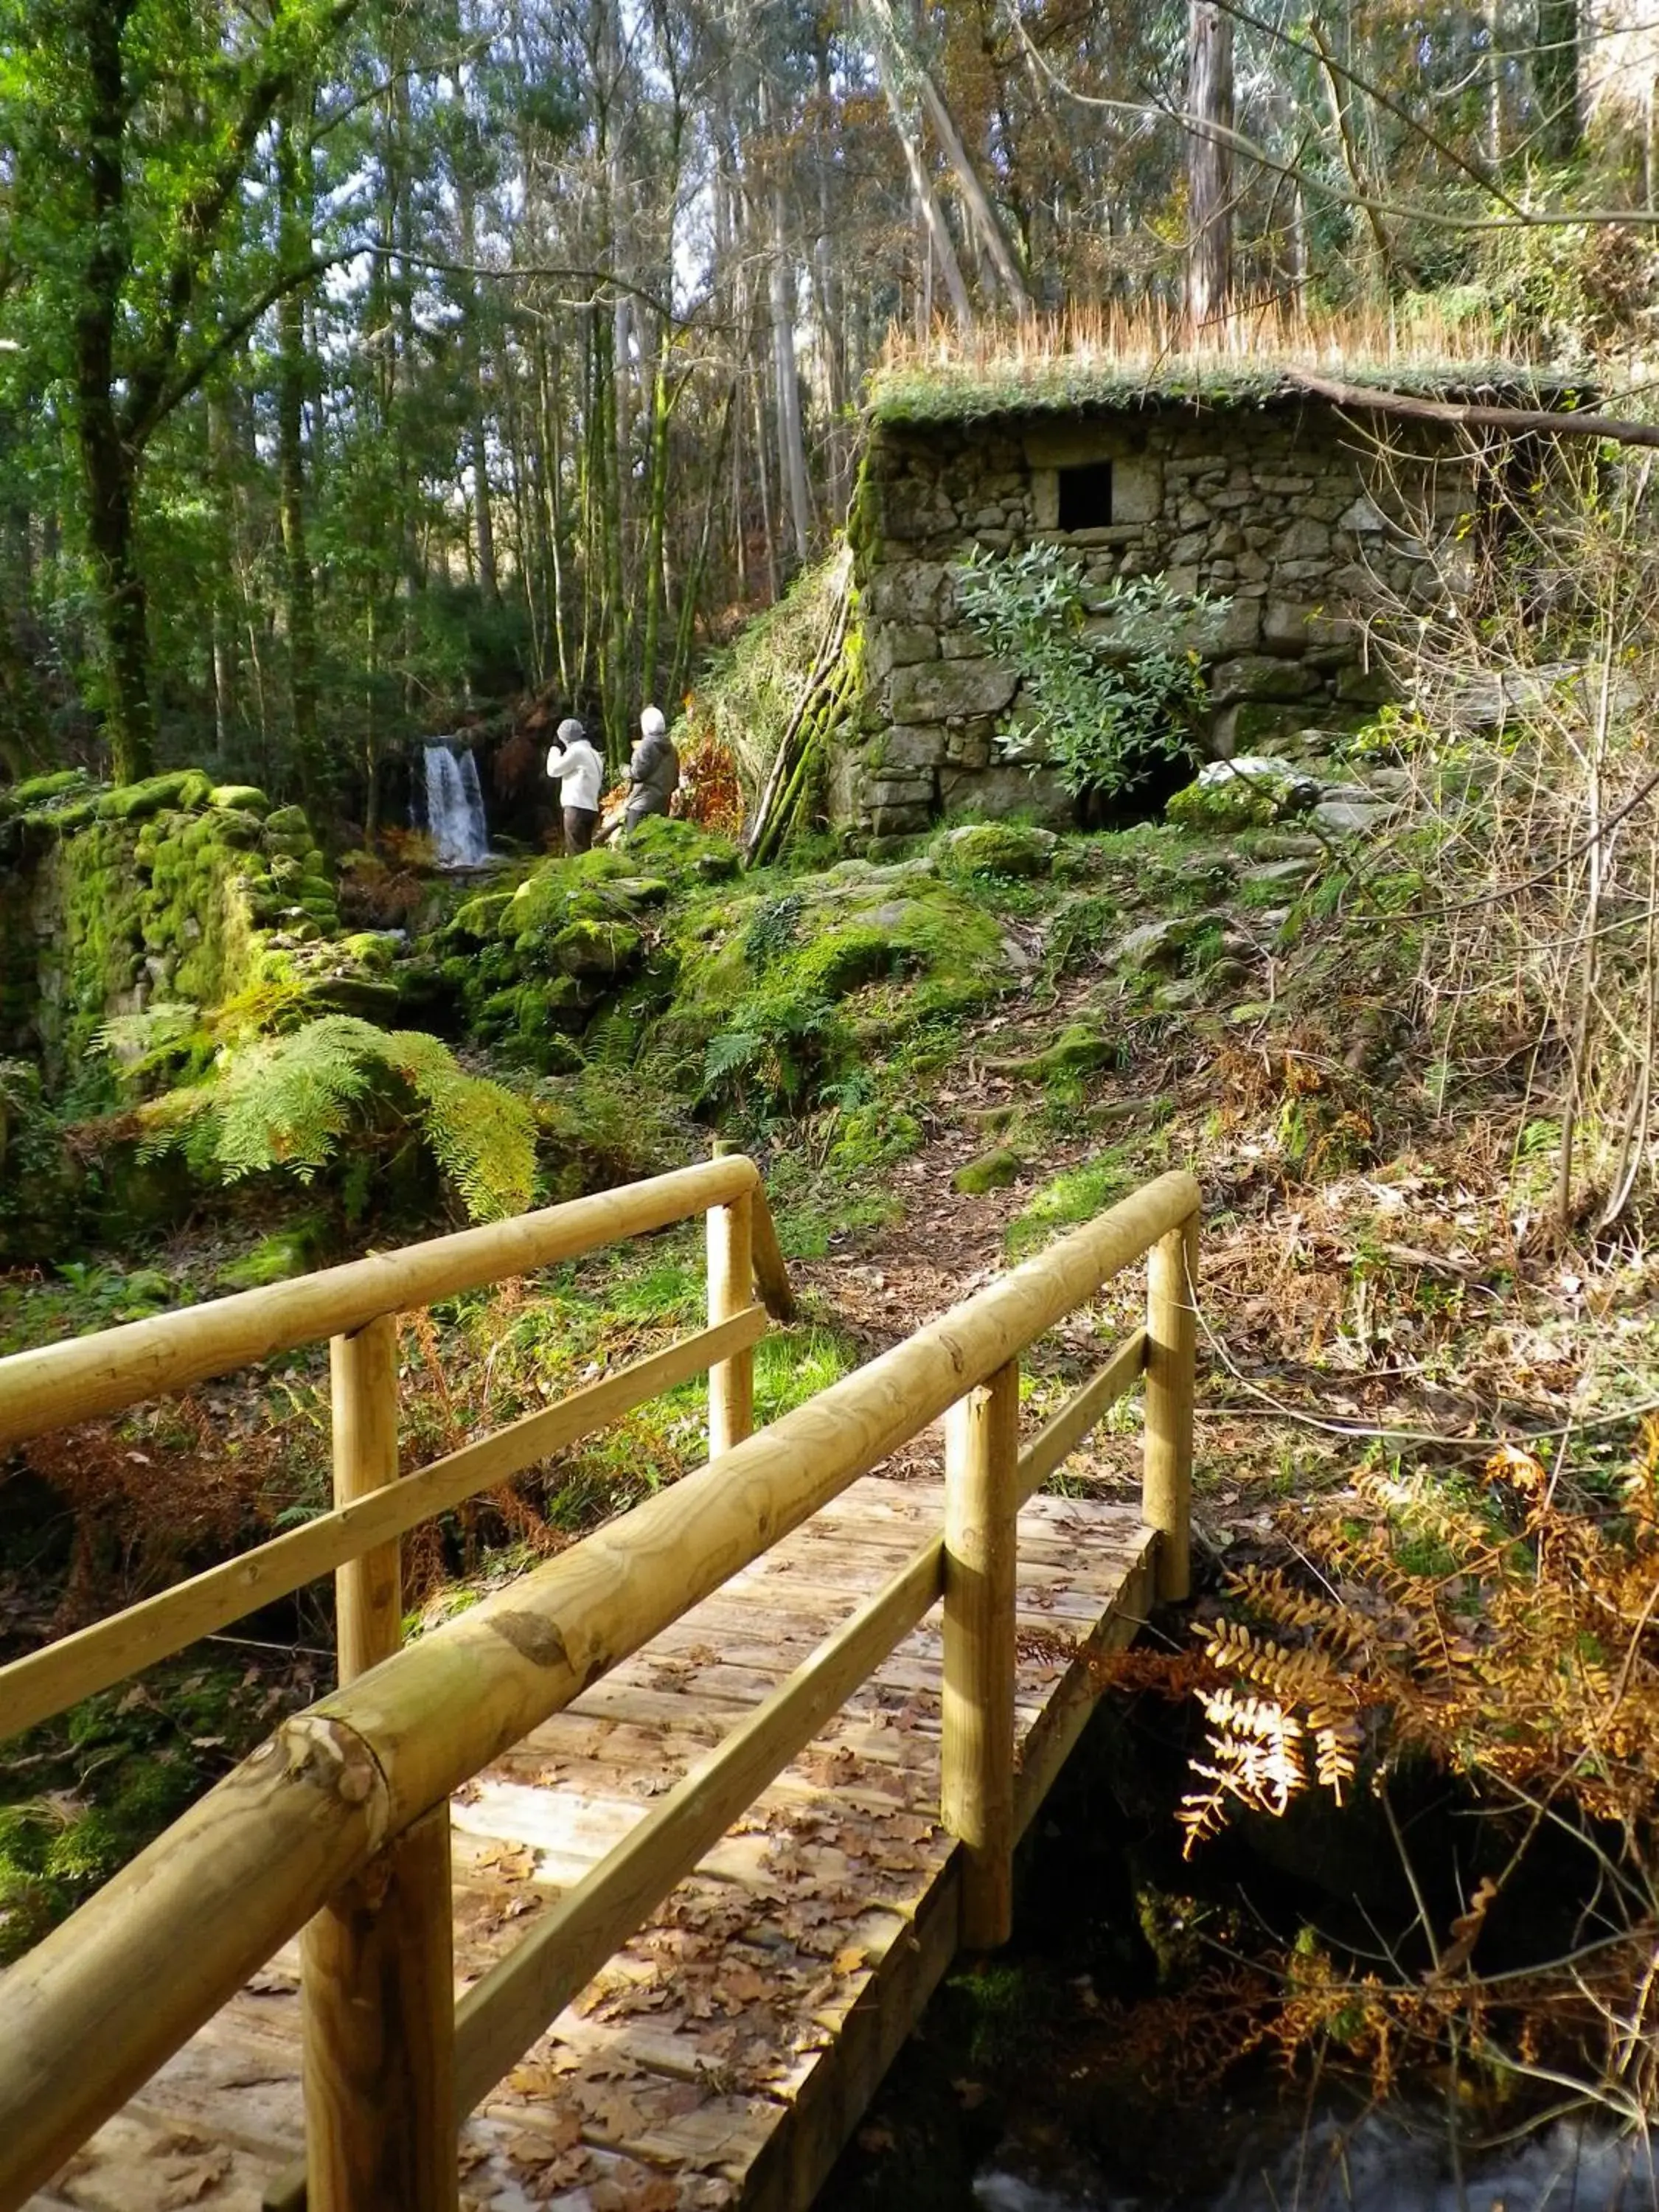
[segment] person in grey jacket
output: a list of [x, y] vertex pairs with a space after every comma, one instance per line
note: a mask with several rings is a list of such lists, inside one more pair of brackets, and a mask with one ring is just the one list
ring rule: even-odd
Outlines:
[[656, 706], [648, 706], [641, 715], [641, 738], [633, 752], [629, 769], [629, 792], [626, 809], [626, 828], [630, 830], [647, 816], [669, 813], [672, 799], [680, 782], [678, 753], [666, 734], [665, 719]]

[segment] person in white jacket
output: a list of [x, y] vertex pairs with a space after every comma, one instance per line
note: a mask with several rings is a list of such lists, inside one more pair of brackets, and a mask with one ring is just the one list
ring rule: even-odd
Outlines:
[[567, 854], [582, 854], [591, 849], [598, 821], [604, 777], [603, 761], [578, 720], [566, 719], [559, 723], [547, 760], [547, 775], [559, 782], [564, 846]]

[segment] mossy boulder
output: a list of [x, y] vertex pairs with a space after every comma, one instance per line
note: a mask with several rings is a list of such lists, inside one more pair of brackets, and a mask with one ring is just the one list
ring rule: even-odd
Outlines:
[[961, 1194], [977, 1195], [1011, 1186], [1019, 1180], [1024, 1164], [1018, 1154], [1005, 1147], [996, 1147], [980, 1155], [956, 1170], [951, 1179], [952, 1189]]
[[615, 979], [634, 972], [642, 955], [644, 941], [640, 932], [623, 921], [577, 920], [556, 933], [546, 947], [549, 957], [564, 974], [580, 981], [591, 978]]
[[714, 883], [729, 880], [741, 871], [741, 855], [735, 844], [688, 821], [664, 816], [647, 817], [628, 834], [617, 857], [623, 872], [635, 875], [647, 874], [669, 880]]
[[342, 941], [341, 951], [347, 957], [374, 975], [387, 975], [392, 971], [400, 942], [392, 933], [381, 932], [359, 932], [347, 937]]
[[513, 891], [501, 890], [486, 893], [465, 901], [449, 919], [445, 933], [450, 937], [482, 942], [495, 936], [504, 920], [515, 903]]
[[969, 823], [945, 830], [936, 842], [934, 849], [939, 866], [948, 874], [963, 877], [1032, 878], [1049, 873], [1060, 840], [1052, 831], [1011, 823]]
[[259, 787], [245, 784], [215, 785], [210, 791], [208, 803], [216, 811], [245, 813], [263, 820], [270, 812], [270, 800]]
[[1264, 827], [1306, 811], [1319, 800], [1320, 786], [1285, 760], [1249, 755], [1207, 763], [1194, 781], [1170, 797], [1165, 810], [1168, 819], [1188, 831], [1221, 834]]

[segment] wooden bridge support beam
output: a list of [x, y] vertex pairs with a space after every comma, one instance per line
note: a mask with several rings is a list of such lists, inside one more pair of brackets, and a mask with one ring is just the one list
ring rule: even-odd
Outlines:
[[951, 1407], [946, 1416], [941, 1803], [942, 1822], [964, 1845], [960, 1941], [965, 1950], [983, 1952], [1006, 1943], [1012, 1932], [1015, 1818], [1013, 1777], [1017, 1531], [1018, 1501], [1018, 1363], [1015, 1359]]
[[1196, 1291], [1198, 1261], [1198, 1217], [1195, 1212], [1152, 1245], [1148, 1256], [1146, 1389], [1142, 1518], [1160, 1533], [1157, 1557], [1157, 1596], [1164, 1602], [1182, 1601], [1190, 1594], [1190, 1505], [1195, 1383]]
[[[454, 2005], [449, 1808], [447, 1801], [432, 1808], [378, 1855], [307, 1923], [301, 1940], [307, 2212], [454, 2212], [459, 2201], [454, 2119]], [[396, 1316], [384, 1316], [331, 1342], [335, 1504], [342, 1506], [397, 1480], [398, 1469]], [[402, 1644], [400, 1545], [396, 1540], [338, 1569], [336, 1578], [338, 1672], [342, 1686], [395, 1653]]]

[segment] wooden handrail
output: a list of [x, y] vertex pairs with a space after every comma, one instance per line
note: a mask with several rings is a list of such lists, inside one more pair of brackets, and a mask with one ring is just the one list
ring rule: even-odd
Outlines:
[[457, 2110], [464, 2118], [496, 2084], [636, 1928], [931, 1608], [941, 1592], [943, 1540], [936, 1537], [920, 1547], [913, 1557], [641, 1820], [584, 1879], [556, 1901], [529, 1935], [460, 2000], [457, 2012]]
[[[0, 2207], [19, 2203], [375, 1852], [442, 1805], [453, 1790], [960, 1400], [1010, 1365], [1028, 1344], [1152, 1247], [1161, 1249], [1147, 1331], [1149, 1514], [1184, 1563], [1185, 1479], [1190, 1469], [1191, 1386], [1179, 1363], [1190, 1353], [1190, 1231], [1200, 1194], [1190, 1175], [1167, 1174], [764, 1430], [294, 1718], [12, 1970], [3, 1984], [12, 2033], [0, 2055]], [[1109, 1362], [1108, 1373], [1127, 1384], [1139, 1366], [1139, 1352]], [[1109, 1395], [1093, 1382], [1083, 1392], [1098, 1414]], [[1168, 1432], [1186, 1405], [1187, 1439]]]
[[369, 1493], [0, 1668], [0, 1741], [22, 1731], [279, 1599], [595, 1433], [628, 1412], [758, 1341], [767, 1325], [762, 1308], [751, 1306], [714, 1328], [704, 1329]]
[[0, 1450], [42, 1433], [114, 1412], [321, 1338], [350, 1334], [381, 1316], [422, 1308], [462, 1291], [569, 1260], [747, 1197], [754, 1203], [754, 1273], [762, 1304], [780, 1321], [793, 1317], [793, 1299], [754, 1162], [732, 1154], [624, 1187], [210, 1302], [0, 1359]]

